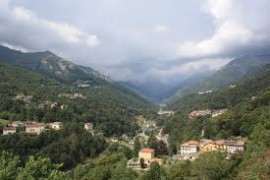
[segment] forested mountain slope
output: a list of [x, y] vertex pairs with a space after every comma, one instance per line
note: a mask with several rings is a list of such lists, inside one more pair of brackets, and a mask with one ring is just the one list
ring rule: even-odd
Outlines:
[[[270, 135], [270, 64], [260, 66], [257, 70], [247, 72], [236, 85], [234, 88], [228, 88], [205, 95], [201, 95], [195, 94], [183, 97], [181, 103], [176, 106], [177, 113], [165, 122], [163, 131], [170, 134], [169, 143], [170, 144], [169, 151], [173, 154], [180, 148], [180, 144], [190, 140], [200, 140], [204, 138], [215, 140], [224, 139], [245, 139], [246, 144], [244, 154], [240, 154], [234, 157], [234, 159], [230, 160], [231, 166], [222, 165], [225, 169], [227, 168], [226, 172], [220, 172], [219, 176], [228, 179], [251, 179], [255, 178], [262, 179], [269, 179], [270, 175], [269, 169]], [[209, 154], [201, 157], [194, 162], [195, 166], [191, 164], [191, 168], [181, 167], [185, 172], [188, 170], [192, 171], [193, 167], [200, 166], [199, 162], [203, 159], [207, 166], [211, 167], [208, 172], [203, 168], [197, 172], [196, 178], [201, 173], [208, 176], [213, 175], [219, 171], [212, 170], [219, 165], [214, 163], [214, 159], [210, 160], [213, 155]], [[188, 119], [188, 115], [192, 110], [207, 109], [219, 109], [222, 108], [228, 108], [227, 112], [217, 117], [203, 116], [192, 119]], [[191, 177], [195, 174], [190, 173], [187, 177]], [[202, 131], [204, 132], [203, 138]]]
[[[142, 99], [132, 95], [132, 93], [122, 91], [112, 87], [111, 85], [105, 85], [94, 88], [88, 88], [84, 89], [68, 84], [64, 84], [58, 81], [37, 73], [9, 65], [0, 64], [0, 72], [1, 76], [0, 81], [0, 119], [21, 120], [33, 120], [45, 122], [51, 121], [76, 122], [92, 122], [97, 129], [109, 136], [114, 134], [119, 135], [126, 133], [133, 135], [137, 127], [135, 121], [135, 116], [141, 114], [145, 115], [152, 112], [151, 109], [151, 105]], [[73, 97], [74, 95], [80, 97]]]
[[[176, 109], [185, 106], [193, 105], [197, 104], [197, 107], [203, 108], [204, 106], [202, 101], [206, 101], [213, 100], [213, 98], [209, 98], [209, 96], [216, 96], [224, 90], [228, 90], [229, 94], [231, 90], [233, 94], [238, 89], [237, 85], [245, 80], [251, 79], [256, 77], [261, 71], [266, 71], [266, 65], [270, 64], [270, 54], [262, 54], [260, 55], [248, 56], [244, 56], [240, 58], [235, 59], [218, 71], [211, 76], [203, 80], [197, 84], [187, 89], [177, 96], [173, 96], [168, 103], [168, 107]], [[200, 95], [199, 92], [206, 92], [209, 89], [211, 93]], [[214, 103], [216, 104], [212, 106], [224, 106], [218, 103]], [[228, 104], [226, 105], [225, 101], [225, 106], [230, 105]], [[253, 86], [252, 84], [249, 85]]]

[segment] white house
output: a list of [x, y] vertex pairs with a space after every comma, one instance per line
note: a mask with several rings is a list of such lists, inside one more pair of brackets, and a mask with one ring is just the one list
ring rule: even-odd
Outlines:
[[244, 147], [245, 143], [244, 141], [238, 141], [228, 140], [230, 141], [225, 141], [224, 145], [225, 145], [227, 152], [233, 154], [237, 152], [242, 152], [244, 151]]
[[63, 123], [61, 122], [54, 122], [49, 124], [50, 128], [55, 129], [53, 130], [58, 130], [63, 129]]
[[29, 134], [36, 134], [38, 135], [42, 132], [46, 130], [45, 124], [43, 123], [38, 123], [34, 122], [36, 123], [29, 124], [26, 126], [26, 130], [25, 132]]
[[189, 141], [181, 145], [181, 155], [189, 154], [193, 154], [198, 153], [199, 149], [199, 143], [196, 141]]
[[14, 134], [17, 132], [16, 127], [5, 127], [3, 130], [3, 135]]

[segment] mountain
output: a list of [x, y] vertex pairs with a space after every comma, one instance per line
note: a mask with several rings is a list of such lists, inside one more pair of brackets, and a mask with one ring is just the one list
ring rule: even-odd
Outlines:
[[16, 65], [26, 69], [44, 74], [51, 77], [55, 78], [64, 82], [75, 83], [85, 83], [89, 85], [100, 85], [111, 81], [109, 78], [101, 74], [89, 67], [77, 65], [58, 56], [54, 54], [49, 51], [29, 53], [23, 53], [19, 51], [13, 50], [3, 46], [0, 46], [0, 63], [6, 63]]
[[[136, 120], [136, 115], [143, 115], [145, 116], [154, 114], [154, 108], [151, 103], [119, 84], [114, 82], [90, 68], [76, 65], [61, 58], [49, 52], [25, 53], [2, 47], [0, 49], [0, 72], [1, 76], [0, 81], [0, 119], [21, 120], [52, 121], [75, 121], [79, 123], [88, 122], [92, 122], [99, 131], [104, 133], [106, 136], [128, 134], [133, 135], [137, 129]], [[52, 104], [57, 104], [56, 109], [51, 107]], [[76, 94], [76, 98], [72, 97]]]
[[[253, 77], [257, 75], [259, 70], [264, 66], [270, 64], [270, 54], [260, 54], [258, 55], [254, 55], [244, 56], [236, 58], [209, 77], [205, 78], [196, 84], [192, 86], [187, 88], [179, 94], [172, 96], [168, 102], [168, 107], [173, 108], [182, 107], [188, 101], [192, 104], [199, 101], [203, 99], [207, 100], [210, 95], [216, 92], [217, 93], [225, 89], [229, 89], [237, 86], [239, 82], [246, 80]], [[205, 92], [210, 90], [210, 94], [199, 95], [198, 92]], [[199, 102], [196, 106], [202, 106]]]
[[252, 71], [255, 71], [262, 66], [270, 63], [270, 54], [259, 54], [257, 55], [248, 55], [239, 57], [234, 59], [215, 73], [211, 76], [203, 81], [199, 84], [198, 88], [202, 88], [199, 90], [218, 89], [229, 86], [230, 85], [236, 83], [243, 77], [248, 73]]

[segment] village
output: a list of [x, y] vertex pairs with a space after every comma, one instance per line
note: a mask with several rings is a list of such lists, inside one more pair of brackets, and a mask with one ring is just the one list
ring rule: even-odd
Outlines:
[[[39, 135], [44, 132], [51, 130], [62, 130], [64, 126], [64, 123], [62, 122], [57, 122], [43, 123], [32, 121], [24, 121], [26, 122], [20, 121], [15, 121], [11, 123], [6, 125], [7, 126], [3, 127], [3, 131], [2, 135], [9, 135], [19, 133], [23, 133], [33, 135]], [[94, 131], [93, 124], [91, 123], [85, 123], [84, 125], [84, 129], [93, 135], [95, 134]], [[98, 133], [95, 135], [99, 135], [102, 133]]]
[[181, 143], [181, 147], [178, 152], [178, 153], [171, 158], [160, 158], [155, 156], [155, 150], [150, 148], [141, 148], [138, 154], [138, 158], [134, 158], [130, 159], [127, 163], [127, 167], [130, 168], [139, 170], [143, 169], [147, 169], [151, 163], [156, 162], [160, 165], [164, 165], [166, 163], [165, 159], [167, 162], [176, 161], [187, 161], [185, 160], [193, 161], [197, 158], [198, 158], [200, 154], [212, 152], [216, 151], [221, 152], [227, 154], [226, 158], [229, 160], [232, 154], [240, 153], [244, 151], [245, 142], [242, 140], [218, 140], [214, 141], [209, 139], [203, 139], [200, 141], [189, 141], [182, 144]]
[[[160, 165], [165, 165], [169, 162], [184, 161], [193, 161], [200, 156], [200, 154], [212, 152], [216, 151], [225, 153], [228, 160], [231, 156], [231, 155], [239, 152], [243, 152], [245, 148], [245, 140], [228, 140], [222, 139], [218, 140], [204, 139], [203, 136], [204, 132], [202, 132], [202, 138], [198, 141], [192, 140], [185, 142], [179, 146], [176, 154], [171, 157], [167, 156], [157, 156], [156, 150], [147, 146], [147, 142], [151, 134], [155, 134], [156, 140], [163, 143], [168, 147], [169, 146], [168, 139], [170, 134], [162, 134], [162, 128], [157, 126], [155, 120], [148, 120], [141, 116], [137, 116], [137, 123], [140, 128], [137, 132], [135, 137], [130, 137], [126, 134], [122, 134], [122, 136], [118, 137], [104, 137], [102, 132], [98, 132], [94, 129], [94, 125], [89, 122], [84, 124], [84, 129], [92, 135], [105, 138], [109, 144], [116, 143], [129, 147], [130, 149], [134, 149], [134, 142], [136, 138], [138, 139], [141, 144], [141, 148], [138, 152], [138, 157], [134, 157], [127, 161], [127, 168], [138, 170], [147, 170], [152, 162], [156, 162]], [[65, 127], [63, 122], [57, 122], [43, 123], [32, 121], [15, 121], [8, 124], [3, 128], [3, 135], [7, 135], [19, 133], [27, 134], [32, 135], [39, 135], [44, 132], [52, 130], [61, 130]], [[218, 116], [226, 112], [228, 109], [222, 109], [220, 110], [200, 110], [191, 112], [188, 116], [189, 119], [194, 119], [198, 117], [209, 115], [209, 116], [214, 117]], [[157, 113], [159, 117], [168, 118], [175, 113], [172, 111], [164, 111], [161, 109]], [[66, 93], [65, 95], [60, 95], [63, 97], [67, 97]]]

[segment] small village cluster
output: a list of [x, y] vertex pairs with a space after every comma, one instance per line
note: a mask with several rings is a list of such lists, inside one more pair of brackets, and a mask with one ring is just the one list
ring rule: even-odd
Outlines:
[[223, 114], [228, 111], [228, 109], [224, 109], [214, 110], [207, 109], [203, 110], [199, 110], [190, 112], [188, 116], [189, 119], [194, 119], [198, 117], [207, 116], [216, 117]]
[[199, 91], [198, 94], [199, 95], [211, 94], [213, 91], [212, 89], [204, 91]]
[[[177, 155], [174, 155], [172, 159], [177, 160], [188, 160], [192, 161], [196, 159], [200, 154], [217, 151], [227, 153], [227, 158], [228, 158], [233, 154], [240, 152], [240, 153], [244, 151], [245, 143], [243, 140], [218, 140], [214, 141], [209, 139], [202, 139], [200, 142], [196, 141], [189, 141], [182, 144], [179, 150]], [[137, 169], [142, 169], [141, 164], [141, 159], [143, 159], [144, 164], [147, 169], [151, 163], [156, 162], [160, 165], [163, 165], [164, 163], [163, 159], [155, 157], [155, 150], [150, 148], [143, 148], [139, 151], [138, 156], [138, 158], [133, 158], [129, 160], [128, 159], [127, 166], [128, 168]]]
[[[23, 121], [15, 121], [3, 128], [3, 135], [17, 134], [19, 129], [23, 129], [23, 132], [27, 134], [36, 135], [38, 135], [42, 133], [51, 129], [55, 130], [59, 130], [63, 129], [63, 122], [56, 122], [46, 123], [42, 123], [31, 121], [21, 122]], [[94, 133], [93, 123], [85, 123], [84, 125], [84, 129], [89, 132], [93, 135]], [[21, 130], [20, 132], [22, 132]]]
[[189, 141], [182, 144], [180, 149], [178, 153], [179, 154], [175, 156], [176, 159], [193, 160], [197, 158], [199, 154], [216, 151], [224, 152], [229, 154], [234, 154], [238, 152], [243, 152], [244, 150], [245, 142], [242, 140], [218, 140], [214, 141], [209, 139], [202, 139], [200, 142], [196, 141]]
[[43, 123], [42, 123], [31, 121], [24, 122], [20, 121], [14, 121], [6, 127], [3, 128], [3, 135], [13, 134], [17, 133], [19, 128], [21, 128], [25, 129], [25, 133], [28, 134], [38, 135], [45, 131], [46, 131], [49, 129], [59, 130], [63, 128], [63, 123], [61, 122]]
[[167, 111], [169, 110], [165, 111], [161, 109], [160, 110], [158, 113], [159, 116], [167, 116], [168, 117], [174, 114], [174, 111]]
[[[67, 107], [68, 106], [57, 102], [53, 102], [48, 101], [38, 104], [37, 108], [40, 109], [44, 109], [46, 106], [52, 108], [50, 109], [58, 107], [60, 107], [58, 108], [63, 109]], [[86, 99], [86, 96], [83, 95], [79, 93], [73, 93], [75, 94], [67, 93], [60, 93], [62, 94], [58, 94], [58, 98], [76, 99]], [[29, 95], [26, 95], [22, 93], [18, 94], [12, 99], [14, 100], [18, 100], [26, 102], [26, 103], [30, 103], [33, 96]], [[28, 106], [30, 105], [26, 104], [26, 107], [30, 107]]]

